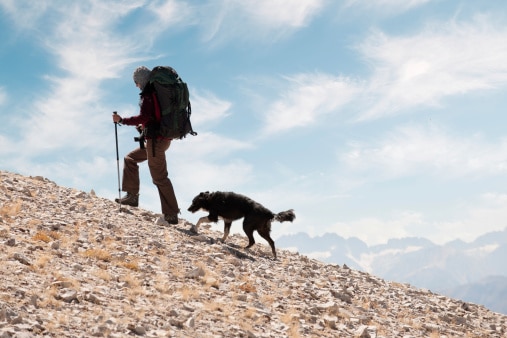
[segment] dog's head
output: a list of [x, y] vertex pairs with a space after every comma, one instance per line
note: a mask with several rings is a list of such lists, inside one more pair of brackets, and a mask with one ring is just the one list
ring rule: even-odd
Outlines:
[[205, 209], [208, 204], [209, 199], [210, 195], [210, 192], [206, 191], [207, 192], [202, 192], [193, 199], [192, 203], [188, 209], [188, 211], [194, 213], [199, 210], [201, 209]]

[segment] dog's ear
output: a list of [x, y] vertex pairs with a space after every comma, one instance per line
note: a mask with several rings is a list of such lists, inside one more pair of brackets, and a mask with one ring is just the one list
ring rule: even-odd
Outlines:
[[198, 197], [200, 199], [205, 199], [209, 198], [210, 194], [209, 191], [205, 191], [207, 192], [201, 192], [197, 197], [196, 195], [196, 199]]

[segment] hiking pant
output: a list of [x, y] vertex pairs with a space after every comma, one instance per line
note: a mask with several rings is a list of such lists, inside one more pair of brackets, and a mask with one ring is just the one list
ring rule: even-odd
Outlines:
[[[122, 185], [122, 190], [132, 194], [138, 194], [140, 189], [139, 168], [138, 164], [147, 160], [153, 183], [157, 186], [160, 198], [162, 214], [172, 216], [179, 214], [179, 208], [172, 184], [168, 176], [167, 166], [165, 152], [170, 147], [171, 140], [161, 139], [154, 141], [148, 138], [145, 149], [137, 148], [125, 156], [124, 163]], [[153, 149], [153, 142], [155, 143]]]

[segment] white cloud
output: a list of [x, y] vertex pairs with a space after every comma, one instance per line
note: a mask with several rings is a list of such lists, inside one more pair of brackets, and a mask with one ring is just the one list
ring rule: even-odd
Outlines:
[[178, 178], [175, 182], [183, 188], [180, 192], [180, 198], [189, 201], [200, 192], [205, 191], [213, 191], [217, 190], [226, 191], [238, 191], [239, 188], [251, 180], [254, 174], [253, 168], [250, 164], [240, 160], [229, 160], [215, 163], [208, 161], [197, 159], [191, 162], [180, 162], [168, 169], [174, 168], [174, 177]]
[[278, 100], [271, 104], [265, 115], [266, 126], [265, 131], [270, 133], [313, 124], [322, 114], [345, 112], [346, 104], [353, 104], [356, 115], [355, 121], [363, 121], [382, 118], [413, 111], [413, 108], [441, 106], [447, 97], [503, 88], [507, 83], [507, 65], [504, 61], [507, 57], [507, 30], [503, 27], [496, 27], [494, 21], [484, 17], [479, 17], [469, 23], [451, 23], [429, 26], [417, 35], [405, 37], [392, 37], [380, 32], [373, 32], [358, 48], [363, 58], [374, 67], [372, 76], [363, 82], [355, 81], [345, 77], [325, 74], [300, 74], [288, 77], [288, 87]]
[[[465, 201], [460, 200], [457, 204], [449, 203], [445, 205], [446, 209], [456, 210], [455, 215], [446, 214], [441, 220], [434, 211], [402, 210], [394, 211], [384, 216], [375, 216], [365, 217], [348, 221], [340, 221], [322, 230], [321, 233], [332, 232], [344, 237], [357, 237], [371, 246], [385, 243], [391, 238], [420, 237], [425, 238], [436, 244], [441, 245], [457, 239], [467, 242], [473, 241], [483, 234], [505, 229], [505, 220], [507, 216], [507, 194], [487, 193], [477, 196], [472, 196]], [[421, 210], [425, 207], [425, 202], [421, 201]]]
[[[67, 76], [78, 78], [82, 81], [90, 81], [94, 86], [98, 86], [97, 81], [108, 79], [117, 78], [120, 71], [133, 62], [140, 59], [151, 41], [145, 37], [145, 31], [158, 24], [156, 20], [149, 21], [149, 24], [143, 24], [140, 28], [136, 26], [128, 27], [124, 32], [116, 32], [116, 26], [123, 17], [142, 5], [142, 1], [132, 2], [106, 2], [95, 0], [91, 0], [87, 2], [75, 2], [64, 5], [54, 6], [52, 14], [59, 16], [54, 25], [48, 24], [44, 38], [46, 48], [57, 57], [58, 66], [67, 72]], [[133, 32], [129, 33], [129, 27]]]
[[[97, 136], [97, 132], [106, 129], [105, 118], [95, 112], [105, 113], [104, 91], [100, 88], [103, 81], [120, 77], [125, 68], [134, 62], [148, 58], [144, 54], [157, 33], [162, 34], [159, 20], [147, 20], [140, 25], [128, 27], [121, 32], [116, 32], [116, 26], [122, 18], [135, 10], [141, 10], [145, 1], [115, 2], [106, 2], [94, 0], [80, 2], [58, 3], [48, 2], [45, 6], [45, 17], [40, 16], [38, 20], [45, 20], [41, 30], [37, 33], [48, 51], [55, 56], [55, 63], [63, 72], [58, 75], [49, 75], [45, 78], [49, 84], [47, 93], [40, 93], [40, 98], [33, 103], [33, 107], [26, 109], [29, 113], [24, 131], [24, 152], [32, 152], [36, 154], [57, 149], [79, 149], [100, 147], [101, 141]], [[10, 12], [14, 17], [25, 9], [27, 3], [17, 2], [9, 5]], [[171, 23], [164, 22], [164, 28]], [[131, 29], [132, 33], [124, 34]], [[23, 26], [23, 22], [16, 23]]]
[[349, 258], [353, 259], [356, 263], [360, 265], [365, 271], [369, 272], [374, 271], [374, 264], [376, 259], [381, 258], [387, 256], [387, 257], [415, 252], [416, 252], [422, 249], [422, 247], [411, 246], [401, 249], [387, 249], [380, 252], [376, 253], [361, 254], [360, 258], [357, 260], [351, 255]]
[[358, 6], [356, 7], [372, 9], [376, 11], [391, 12], [401, 12], [420, 6], [424, 4], [433, 1], [431, 0], [377, 0], [373, 1], [369, 0], [348, 0], [345, 5], [347, 7]]
[[266, 25], [272, 28], [289, 27], [300, 27], [305, 26], [312, 17], [314, 15], [323, 7], [324, 1], [320, 0], [309, 0], [291, 1], [289, 2], [285, 0], [249, 0], [245, 1], [238, 1], [244, 12], [251, 15], [251, 19], [256, 22], [259, 27], [266, 26]]
[[289, 87], [279, 100], [273, 103], [267, 110], [265, 116], [265, 132], [271, 133], [282, 131], [297, 127], [307, 126], [313, 124], [322, 115], [334, 112], [341, 108], [352, 100], [357, 93], [358, 89], [356, 85], [350, 79], [339, 77], [334, 77], [324, 74], [301, 74], [288, 78]]
[[331, 257], [331, 252], [327, 251], [321, 251], [323, 252], [315, 251], [316, 252], [311, 252], [304, 255], [310, 258], [323, 261], [325, 259]]
[[302, 0], [296, 1], [274, 0], [250, 0], [234, 1], [224, 0], [214, 2], [210, 5], [201, 8], [202, 11], [201, 16], [204, 21], [204, 32], [206, 41], [215, 40], [219, 42], [233, 38], [248, 39], [267, 39], [270, 43], [291, 32], [306, 25], [324, 6], [324, 0]]
[[487, 141], [479, 135], [462, 137], [450, 135], [447, 131], [437, 128], [410, 126], [402, 126], [389, 133], [373, 144], [349, 143], [350, 150], [340, 157], [352, 172], [370, 172], [379, 177], [388, 178], [424, 174], [456, 178], [468, 175], [492, 175], [505, 174], [507, 170], [507, 138], [496, 143]]
[[[391, 215], [391, 219], [384, 219], [373, 217], [366, 217], [348, 222], [340, 222], [326, 228], [324, 232], [328, 232], [337, 233], [344, 237], [357, 237], [364, 241], [369, 245], [374, 245], [384, 243], [391, 238], [400, 238], [410, 236], [418, 236], [409, 229], [412, 227], [418, 227], [426, 223], [423, 218], [423, 215], [418, 212], [412, 211], [402, 211]], [[423, 234], [428, 236], [427, 238], [433, 239], [431, 234]]]
[[235, 153], [247, 150], [253, 148], [251, 144], [207, 132], [199, 132], [198, 137], [188, 136], [183, 140], [177, 140], [173, 141], [167, 154], [170, 177], [177, 177], [177, 184], [182, 186], [181, 194], [183, 198], [192, 199], [197, 192], [208, 190], [236, 190], [242, 185], [250, 181], [254, 174], [252, 164], [234, 157]]
[[217, 97], [212, 93], [208, 91], [202, 92], [196, 91], [191, 93], [191, 99], [192, 109], [199, 112], [199, 114], [195, 114], [190, 117], [193, 125], [204, 128], [210, 123], [219, 121], [229, 116], [229, 110], [232, 105], [232, 103], [221, 99]]
[[494, 21], [482, 16], [469, 23], [459, 23], [453, 22], [430, 26], [417, 35], [404, 37], [392, 37], [379, 32], [374, 33], [359, 46], [359, 50], [367, 61], [373, 65], [374, 73], [361, 101], [369, 103], [363, 106], [364, 111], [359, 115], [359, 120], [373, 119], [402, 113], [413, 107], [422, 106], [433, 106], [441, 104], [443, 99], [450, 96], [504, 87], [507, 82], [507, 43], [507, 29], [503, 26], [494, 26]]
[[0, 87], [0, 106], [4, 105], [7, 101], [7, 94], [4, 87]]
[[199, 132], [198, 137], [188, 136], [182, 141], [176, 140], [177, 148], [173, 151], [181, 152], [182, 155], [187, 153], [186, 157], [201, 159], [205, 157], [210, 158], [214, 160], [218, 160], [230, 155], [237, 151], [248, 149], [253, 147], [251, 144], [218, 135], [208, 132]]
[[498, 244], [489, 244], [491, 245], [487, 245], [467, 250], [464, 252], [469, 256], [475, 258], [480, 257], [484, 257], [490, 254], [500, 247], [500, 245]]
[[34, 27], [38, 24], [38, 20], [45, 14], [47, 8], [49, 7], [51, 0], [41, 0], [37, 1], [25, 0], [1, 0], [0, 5], [7, 14], [9, 14], [10, 18], [15, 22], [15, 26], [23, 30], [26, 29], [30, 29]]
[[148, 7], [157, 19], [158, 23], [155, 27], [160, 31], [164, 30], [168, 27], [177, 25], [182, 24], [189, 24], [193, 22], [192, 17], [195, 13], [194, 14], [191, 7], [187, 2], [183, 1], [167, 0], [162, 1], [153, 1], [149, 3]]

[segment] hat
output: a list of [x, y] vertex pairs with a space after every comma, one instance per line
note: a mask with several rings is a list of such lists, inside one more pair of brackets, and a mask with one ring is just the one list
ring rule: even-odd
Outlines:
[[133, 74], [133, 79], [135, 83], [140, 85], [143, 90], [145, 86], [148, 82], [151, 71], [151, 70], [144, 66], [139, 66], [141, 67], [136, 68]]

